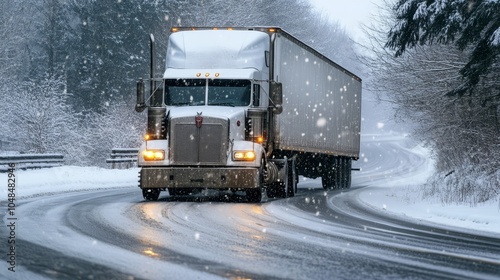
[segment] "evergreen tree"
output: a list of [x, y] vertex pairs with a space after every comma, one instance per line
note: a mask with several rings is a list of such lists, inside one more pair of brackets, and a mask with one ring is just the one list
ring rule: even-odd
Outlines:
[[470, 49], [461, 50], [449, 41], [435, 41], [431, 44], [410, 46], [395, 57], [394, 51], [386, 47], [388, 30], [396, 26], [399, 19], [395, 10], [387, 8], [366, 30], [370, 43], [367, 47], [368, 54], [364, 56], [364, 62], [372, 72], [373, 80], [367, 83], [368, 90], [376, 92], [385, 100], [395, 107], [397, 116], [410, 122], [413, 136], [430, 147], [436, 161], [436, 172], [426, 189], [426, 194], [439, 195], [444, 203], [466, 202], [475, 203], [493, 198], [498, 194], [500, 185], [498, 174], [500, 167], [500, 139], [498, 135], [500, 128], [499, 92], [500, 86], [500, 66], [497, 62], [491, 66], [491, 71], [482, 74], [480, 83], [475, 86], [475, 91], [481, 94], [466, 94], [458, 98], [446, 96], [451, 91], [463, 85], [463, 78], [460, 72], [467, 64], [470, 59]]
[[34, 22], [34, 31], [36, 36], [29, 36], [29, 47], [32, 53], [31, 57], [30, 78], [35, 78], [44, 79], [48, 76], [64, 76], [66, 71], [65, 67], [72, 65], [67, 65], [67, 59], [72, 50], [72, 44], [75, 35], [70, 26], [71, 18], [66, 2], [55, 0], [45, 0], [34, 3], [36, 11], [32, 16], [37, 19]]
[[471, 49], [468, 62], [460, 71], [461, 75], [465, 78], [465, 82], [458, 87], [453, 89], [450, 94], [462, 95], [466, 92], [471, 90], [479, 83], [481, 76], [491, 72], [493, 64], [497, 63], [500, 49], [500, 0], [495, 0], [399, 0], [393, 8], [397, 13], [396, 23], [389, 32], [389, 39], [386, 46], [396, 50], [396, 57], [401, 55], [408, 49], [418, 45], [437, 43], [442, 44], [449, 44], [454, 43], [461, 51]]

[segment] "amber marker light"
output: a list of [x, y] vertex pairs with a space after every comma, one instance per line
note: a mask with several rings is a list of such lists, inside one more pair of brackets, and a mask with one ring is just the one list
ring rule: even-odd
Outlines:
[[205, 77], [209, 77], [210, 75], [211, 74], [207, 72], [206, 74], [205, 72]]
[[200, 77], [201, 75], [201, 73], [196, 73], [196, 77]]
[[220, 74], [219, 73], [215, 73], [215, 77], [219, 77]]
[[151, 138], [149, 134], [145, 134], [144, 139], [147, 141], [151, 139], [149, 138]]

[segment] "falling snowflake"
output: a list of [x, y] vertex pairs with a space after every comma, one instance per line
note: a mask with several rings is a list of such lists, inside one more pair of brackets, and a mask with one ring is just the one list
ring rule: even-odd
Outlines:
[[316, 125], [318, 126], [316, 127], [323, 127], [327, 124], [327, 120], [324, 118], [319, 118], [317, 121]]

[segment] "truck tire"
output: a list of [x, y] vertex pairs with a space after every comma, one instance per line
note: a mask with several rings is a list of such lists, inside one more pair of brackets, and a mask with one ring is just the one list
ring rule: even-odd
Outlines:
[[340, 184], [340, 179], [341, 172], [339, 166], [340, 158], [334, 157], [329, 157], [324, 164], [326, 167], [321, 177], [322, 179], [322, 184], [323, 188], [327, 190], [331, 190], [339, 188]]
[[296, 184], [294, 184], [296, 179], [294, 175], [294, 169], [293, 171], [294, 165], [292, 164], [286, 164], [288, 170], [280, 169], [280, 171], [284, 177], [286, 176], [287, 183], [283, 182], [284, 181], [276, 182], [272, 183], [268, 189], [268, 196], [275, 198], [281, 198], [294, 197], [296, 190]]
[[343, 157], [337, 159], [336, 162], [335, 182], [336, 188], [341, 189], [349, 189], [351, 185], [351, 175], [352, 159]]
[[323, 189], [328, 190], [335, 189], [336, 185], [334, 179], [333, 181], [332, 175], [328, 174], [324, 174], [321, 178], [322, 179], [322, 183]]
[[161, 190], [159, 189], [142, 189], [143, 196], [145, 200], [152, 201], [157, 201], [159, 197]]
[[288, 182], [287, 197], [294, 197], [295, 194], [297, 190], [297, 186], [295, 180], [295, 175], [294, 177], [292, 167], [289, 171], [288, 176]]
[[258, 188], [246, 189], [246, 191], [245, 191], [248, 202], [255, 203], [260, 203], [262, 199], [264, 184], [264, 171], [265, 165], [264, 156], [263, 156], [261, 161], [261, 165], [259, 171], [259, 186]]
[[349, 189], [351, 186], [351, 173], [352, 163], [352, 159], [348, 158], [346, 158], [345, 161], [345, 172], [344, 170], [345, 177], [344, 181], [345, 179], [344, 187], [345, 189]]
[[338, 159], [337, 164], [338, 162], [337, 169], [337, 185], [339, 189], [345, 189], [345, 158], [342, 157]]

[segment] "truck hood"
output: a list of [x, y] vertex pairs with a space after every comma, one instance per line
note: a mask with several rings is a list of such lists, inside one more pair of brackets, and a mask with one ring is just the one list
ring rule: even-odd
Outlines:
[[200, 113], [204, 116], [208, 116], [222, 118], [227, 118], [231, 120], [236, 120], [238, 117], [243, 123], [245, 116], [245, 112], [248, 107], [238, 107], [216, 106], [184, 106], [180, 107], [169, 107], [169, 117], [172, 118], [182, 117], [195, 116]]
[[234, 140], [244, 140], [245, 136], [245, 119], [247, 107], [235, 107], [213, 106], [186, 106], [182, 107], [169, 107], [169, 118], [174, 119], [179, 118], [183, 118], [187, 117], [192, 118], [193, 124], [195, 121], [195, 117], [199, 114], [204, 117], [210, 117], [228, 120], [229, 124], [229, 139]]

